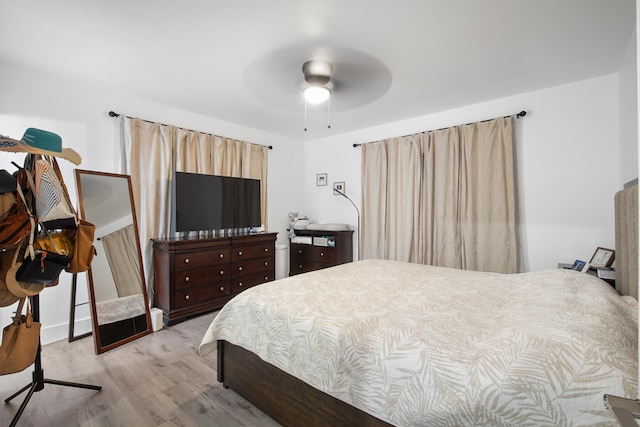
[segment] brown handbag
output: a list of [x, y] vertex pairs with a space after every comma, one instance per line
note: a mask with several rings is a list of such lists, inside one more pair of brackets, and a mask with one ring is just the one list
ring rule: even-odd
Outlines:
[[[31, 218], [30, 212], [26, 204], [27, 202], [18, 181], [17, 187], [17, 191], [21, 197], [15, 198], [15, 202], [7, 212], [0, 219], [0, 247], [6, 247], [18, 244], [22, 239], [31, 229], [33, 225]], [[19, 176], [26, 176], [24, 171], [19, 172]]]
[[26, 298], [21, 298], [12, 323], [4, 328], [0, 350], [0, 375], [10, 374], [22, 371], [34, 363], [39, 345], [41, 323], [33, 321], [30, 304], [27, 304], [27, 310], [25, 315], [21, 314]]
[[94, 241], [95, 225], [87, 221], [81, 219], [78, 220], [77, 229], [73, 231], [75, 235], [72, 239], [73, 243], [73, 252], [71, 261], [69, 265], [65, 270], [70, 273], [78, 273], [86, 271], [90, 268], [91, 263], [96, 253], [96, 250], [93, 244]]

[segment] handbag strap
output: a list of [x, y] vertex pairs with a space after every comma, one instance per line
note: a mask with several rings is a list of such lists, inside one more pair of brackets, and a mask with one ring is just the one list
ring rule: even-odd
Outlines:
[[[33, 246], [35, 231], [35, 223], [34, 216], [31, 211], [27, 203], [20, 184], [19, 178], [16, 185], [18, 193], [23, 202], [29, 217], [31, 226], [30, 233], [29, 242], [27, 248], [25, 252], [25, 259], [28, 253], [34, 260], [34, 250]], [[24, 173], [27, 177], [27, 182], [28, 180], [30, 187], [33, 182], [31, 178], [30, 174], [27, 170], [23, 168], [19, 170]]]
[[33, 315], [31, 310], [32, 304], [32, 298], [34, 297], [29, 297], [27, 303], [27, 309], [25, 319], [26, 327], [29, 328], [32, 326], [33, 322]]
[[16, 325], [20, 325], [22, 322], [22, 311], [25, 303], [26, 297], [21, 297], [23, 298], [20, 298], [18, 306], [16, 310], [15, 315], [13, 318], [13, 324]]

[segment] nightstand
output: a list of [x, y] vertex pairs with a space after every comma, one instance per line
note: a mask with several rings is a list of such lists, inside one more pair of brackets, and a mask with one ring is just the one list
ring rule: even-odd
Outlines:
[[[590, 268], [587, 273], [593, 276], [598, 277], [606, 282], [615, 289], [615, 270], [610, 268], [594, 269]], [[573, 264], [562, 263], [558, 263], [558, 268], [571, 269]]]

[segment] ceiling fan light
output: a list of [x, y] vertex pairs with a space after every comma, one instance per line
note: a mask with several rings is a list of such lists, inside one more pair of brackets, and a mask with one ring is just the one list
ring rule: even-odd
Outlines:
[[326, 101], [330, 97], [331, 93], [330, 89], [324, 86], [310, 86], [304, 89], [304, 97], [306, 101], [312, 104], [318, 104]]

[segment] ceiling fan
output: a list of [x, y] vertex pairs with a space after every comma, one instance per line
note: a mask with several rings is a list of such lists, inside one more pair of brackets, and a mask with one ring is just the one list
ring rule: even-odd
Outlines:
[[331, 95], [331, 89], [326, 86], [330, 81], [331, 75], [333, 71], [333, 66], [329, 63], [322, 60], [314, 59], [305, 62], [302, 67], [305, 81], [309, 84], [303, 91], [305, 100], [310, 103], [314, 104], [318, 104], [328, 100]]
[[330, 103], [330, 112], [340, 112], [364, 106], [373, 102], [383, 96], [391, 86], [392, 76], [386, 65], [379, 60], [363, 52], [348, 48], [332, 45], [301, 44], [287, 47], [277, 50], [268, 52], [257, 58], [248, 65], [243, 74], [243, 82], [249, 94], [259, 99], [266, 104], [293, 112], [300, 112], [307, 107], [303, 94], [308, 91], [310, 95], [314, 92], [323, 92], [325, 99], [314, 105], [308, 100], [309, 108], [324, 107], [323, 102]]

